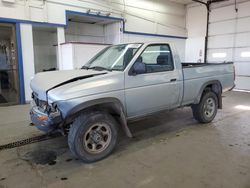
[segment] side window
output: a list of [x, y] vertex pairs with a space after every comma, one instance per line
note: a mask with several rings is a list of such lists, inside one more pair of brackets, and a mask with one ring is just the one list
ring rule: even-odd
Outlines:
[[159, 72], [166, 71], [170, 71], [174, 69], [174, 68], [171, 51], [169, 45], [165, 44], [161, 44], [157, 45], [151, 45], [147, 47], [139, 57], [137, 60], [145, 64], [146, 66], [146, 73]]

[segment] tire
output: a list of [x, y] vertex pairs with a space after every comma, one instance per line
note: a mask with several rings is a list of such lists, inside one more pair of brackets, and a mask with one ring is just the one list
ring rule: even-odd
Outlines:
[[198, 122], [203, 123], [208, 123], [212, 121], [216, 115], [217, 114], [218, 104], [218, 100], [217, 96], [214, 92], [210, 91], [205, 91], [204, 94], [203, 94], [199, 104], [196, 104], [192, 105], [193, 116]]
[[90, 112], [88, 113], [84, 113], [78, 116], [73, 123], [70, 129], [68, 137], [68, 144], [70, 149], [72, 153], [76, 158], [80, 159], [84, 162], [89, 163], [97, 161], [102, 159], [106, 157], [111, 154], [115, 147], [117, 142], [117, 129], [118, 125], [114, 118], [110, 115], [106, 113], [102, 112]]

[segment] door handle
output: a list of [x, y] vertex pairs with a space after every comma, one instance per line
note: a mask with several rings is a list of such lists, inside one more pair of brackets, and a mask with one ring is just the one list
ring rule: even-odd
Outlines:
[[171, 78], [170, 82], [173, 82], [177, 80], [176, 78], [172, 79]]

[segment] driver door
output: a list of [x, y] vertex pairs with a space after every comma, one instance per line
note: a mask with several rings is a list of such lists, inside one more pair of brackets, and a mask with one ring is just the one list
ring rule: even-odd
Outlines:
[[180, 82], [178, 82], [178, 71], [174, 68], [174, 64], [173, 59], [170, 48], [168, 44], [154, 44], [146, 47], [142, 53], [138, 58], [136, 62], [140, 61], [145, 64], [146, 70], [144, 73], [127, 75], [125, 78], [125, 92], [127, 112], [128, 117], [131, 118], [138, 116], [144, 115], [158, 111], [170, 108], [178, 103], [179, 96], [180, 92]]

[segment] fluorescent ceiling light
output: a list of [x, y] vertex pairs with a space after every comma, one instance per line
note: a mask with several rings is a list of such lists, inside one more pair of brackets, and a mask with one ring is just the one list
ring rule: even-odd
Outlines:
[[246, 52], [241, 52], [241, 57], [250, 57], [250, 51], [244, 51]]
[[225, 53], [213, 53], [212, 56], [214, 58], [224, 58], [228, 55]]

